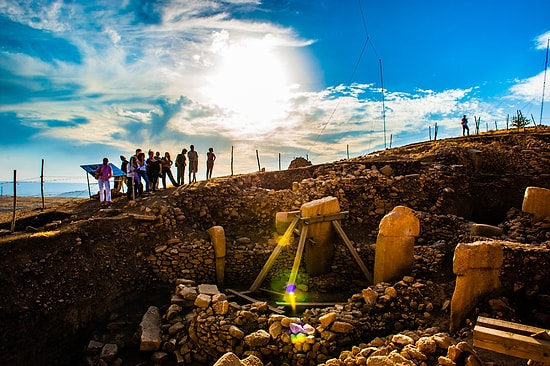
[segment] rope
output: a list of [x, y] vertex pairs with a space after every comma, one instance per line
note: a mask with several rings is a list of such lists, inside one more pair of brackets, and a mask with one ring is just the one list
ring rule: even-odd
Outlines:
[[[347, 85], [351, 85], [353, 79], [358, 69], [364, 54], [366, 48], [368, 44], [370, 44], [376, 56], [379, 58], [375, 48], [370, 39], [363, 11], [360, 0], [358, 0], [359, 9], [360, 9], [361, 18], [366, 37], [364, 42], [362, 46], [360, 54], [356, 62], [347, 84]], [[310, 147], [306, 154], [309, 155], [309, 154], [313, 148], [318, 142], [320, 138], [323, 134], [329, 124], [332, 120], [336, 111], [339, 107], [343, 97], [341, 95], [338, 99], [336, 104], [328, 118], [324, 124], [312, 145]]]

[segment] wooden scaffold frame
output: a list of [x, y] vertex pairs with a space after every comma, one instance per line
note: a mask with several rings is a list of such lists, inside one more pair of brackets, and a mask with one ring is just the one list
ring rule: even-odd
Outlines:
[[[340, 220], [347, 218], [349, 211], [344, 211], [337, 213], [307, 217], [301, 217], [299, 210], [288, 213], [296, 215], [286, 230], [283, 238], [289, 238], [294, 234], [299, 235], [299, 241], [290, 276], [287, 285], [294, 285], [304, 250], [310, 225], [323, 222], [330, 222], [339, 236], [345, 244], [368, 281], [373, 284], [373, 277], [342, 228]], [[287, 240], [280, 240], [268, 259], [260, 272], [248, 291], [240, 292], [233, 290], [229, 291], [234, 294], [250, 301], [254, 299], [246, 295], [247, 294], [256, 292], [260, 287], [281, 252], [283, 247], [287, 245]], [[327, 305], [318, 303], [298, 303], [298, 305]]]

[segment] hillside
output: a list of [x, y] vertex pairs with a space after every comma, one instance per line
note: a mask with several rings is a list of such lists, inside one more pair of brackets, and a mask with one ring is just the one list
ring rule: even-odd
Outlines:
[[[347, 299], [356, 319], [356, 337], [332, 350], [337, 352], [352, 344], [367, 343], [376, 335], [385, 336], [411, 327], [444, 331], [448, 328], [448, 310], [444, 303], [451, 297], [453, 285], [452, 258], [456, 244], [488, 239], [476, 237], [469, 231], [473, 222], [501, 227], [503, 234], [497, 240], [529, 246], [534, 249], [525, 258], [538, 258], [527, 263], [512, 245], [505, 252], [507, 269], [502, 272], [503, 293], [495, 297], [507, 301], [506, 311], [492, 309], [488, 302], [479, 304], [477, 312], [508, 320], [549, 326], [549, 277], [550, 221], [536, 222], [520, 211], [525, 190], [529, 186], [550, 188], [550, 128], [540, 127], [532, 130], [495, 133], [420, 143], [382, 151], [351, 159], [281, 171], [224, 177], [160, 191], [145, 198], [129, 202], [124, 196], [116, 197], [110, 208], [101, 207], [97, 199], [72, 201], [17, 213], [16, 232], [10, 235], [11, 213], [0, 214], [0, 269], [3, 274], [0, 284], [1, 359], [6, 364], [74, 364], [82, 358], [81, 349], [92, 338], [108, 338], [103, 325], [137, 302], [143, 315], [145, 305], [170, 300], [170, 294], [178, 280], [185, 279], [198, 284], [215, 282], [212, 245], [207, 230], [213, 226], [223, 226], [227, 242], [225, 287], [245, 289], [253, 282], [275, 245], [274, 220], [276, 212], [296, 211], [306, 202], [329, 196], [338, 198], [342, 211], [348, 212], [342, 226], [369, 269], [373, 267], [374, 251], [380, 220], [397, 205], [412, 208], [421, 222], [421, 235], [416, 239], [413, 284], [430, 285], [431, 291], [425, 294], [434, 309], [428, 321], [409, 308], [406, 320], [392, 317], [409, 307], [400, 304], [390, 311], [384, 306], [370, 314], [356, 308], [354, 294], [370, 286], [345, 250], [338, 250], [334, 258], [333, 273], [312, 278], [301, 270], [297, 279], [308, 289], [310, 297]], [[281, 257], [266, 281], [275, 291], [288, 274], [296, 248], [295, 242]], [[189, 345], [189, 355], [208, 363], [221, 352], [200, 350]], [[313, 323], [330, 309], [318, 309], [303, 314]], [[395, 320], [368, 329], [360, 324], [372, 324], [377, 316]], [[455, 337], [471, 340], [471, 327], [467, 324]], [[133, 339], [125, 340], [127, 352], [131, 352]], [[129, 364], [134, 356], [126, 356], [125, 364]], [[521, 284], [521, 290], [509, 292]], [[487, 355], [498, 362], [497, 355]]]

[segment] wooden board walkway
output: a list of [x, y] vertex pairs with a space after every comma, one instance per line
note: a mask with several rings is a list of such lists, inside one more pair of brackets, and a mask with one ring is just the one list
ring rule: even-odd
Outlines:
[[474, 331], [474, 346], [516, 357], [550, 364], [550, 331], [545, 329], [489, 318], [479, 316]]

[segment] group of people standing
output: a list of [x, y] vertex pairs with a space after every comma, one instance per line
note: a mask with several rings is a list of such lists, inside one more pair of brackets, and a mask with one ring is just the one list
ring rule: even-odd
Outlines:
[[[174, 163], [172, 160], [169, 152], [165, 152], [163, 157], [160, 156], [160, 152], [148, 151], [147, 158], [143, 151], [138, 148], [129, 160], [123, 155], [120, 156], [121, 162], [121, 170], [126, 174], [127, 194], [128, 198], [142, 197], [151, 193], [159, 189], [159, 181], [162, 182], [162, 186], [165, 190], [167, 186], [167, 176], [173, 186], [177, 187], [184, 184], [185, 169], [187, 165], [187, 159], [189, 162], [189, 183], [196, 182], [196, 174], [198, 170], [198, 162], [199, 156], [193, 144], [188, 151], [185, 147], [175, 160], [175, 165], [177, 169], [176, 179], [172, 173], [171, 168]], [[109, 181], [113, 176], [113, 172], [109, 162], [108, 158], [103, 158], [103, 164], [96, 169], [95, 175], [98, 180], [100, 203], [111, 203], [111, 191]], [[215, 158], [214, 148], [209, 148], [207, 155], [207, 169], [206, 178], [211, 179]], [[115, 189], [120, 189], [122, 182], [115, 179]]]
[[[190, 145], [190, 149], [183, 148], [180, 154], [178, 154], [175, 161], [175, 165], [177, 169], [177, 184], [184, 184], [185, 170], [188, 162], [189, 163], [188, 174], [189, 175], [188, 182], [192, 183], [197, 181], [196, 176], [198, 169], [198, 163], [199, 157], [198, 153], [195, 149], [194, 145]], [[207, 162], [206, 178], [207, 180], [211, 178], [214, 165], [214, 161], [216, 160], [216, 156], [212, 147], [210, 147], [207, 153]]]
[[159, 188], [159, 177], [162, 185], [165, 190], [167, 186], [167, 176], [174, 187], [179, 186], [174, 177], [171, 170], [173, 163], [169, 152], [165, 152], [163, 157], [160, 156], [160, 152], [156, 152], [149, 150], [146, 156], [142, 150], [138, 148], [133, 156], [128, 161], [124, 155], [120, 156], [121, 162], [121, 170], [126, 173], [127, 179], [126, 181], [128, 188], [127, 194], [129, 199], [136, 197], [142, 197], [158, 190]]

